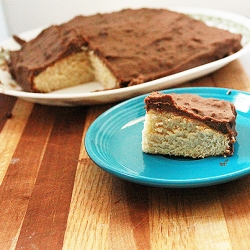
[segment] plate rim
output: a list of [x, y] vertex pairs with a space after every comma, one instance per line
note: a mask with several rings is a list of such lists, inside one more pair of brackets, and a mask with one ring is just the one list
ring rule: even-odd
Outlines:
[[[242, 169], [238, 170], [234, 172], [229, 172], [222, 175], [216, 175], [211, 177], [196, 178], [181, 180], [162, 179], [145, 176], [138, 176], [123, 170], [118, 172], [116, 167], [111, 167], [107, 164], [101, 165], [103, 164], [103, 160], [97, 157], [96, 153], [92, 149], [93, 140], [91, 138], [92, 130], [94, 130], [96, 125], [100, 120], [105, 119], [106, 116], [110, 115], [118, 109], [118, 111], [121, 107], [125, 107], [130, 104], [133, 105], [144, 99], [148, 94], [144, 94], [139, 96], [138, 96], [122, 102], [112, 107], [103, 113], [95, 119], [88, 129], [85, 136], [84, 141], [85, 150], [90, 158], [98, 167], [107, 172], [119, 178], [132, 182], [148, 186], [152, 186], [168, 188], [194, 188], [207, 186], [216, 185], [224, 183], [235, 180], [250, 174], [250, 164]], [[250, 93], [243, 91], [228, 88], [210, 87], [185, 87], [183, 88], [176, 88], [163, 90], [163, 92], [189, 92], [193, 93], [194, 90], [199, 93], [209, 90], [213, 94], [219, 94], [226, 93], [229, 91], [234, 91], [235, 94], [245, 94], [250, 97]]]

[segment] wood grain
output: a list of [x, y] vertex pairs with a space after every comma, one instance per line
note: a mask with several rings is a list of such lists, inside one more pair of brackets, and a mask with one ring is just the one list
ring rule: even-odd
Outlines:
[[[102, 249], [106, 250], [135, 249], [171, 249], [175, 250], [188, 249], [215, 249], [238, 250], [250, 248], [250, 176], [235, 181], [215, 186], [190, 189], [177, 189], [149, 187], [128, 182], [115, 177], [105, 172], [95, 165], [87, 155], [84, 145], [84, 139], [88, 128], [97, 117], [115, 104], [89, 107], [57, 107], [34, 104], [11, 97], [0, 95], [0, 198], [0, 249], [50, 249], [57, 250]], [[182, 85], [178, 87], [200, 86], [232, 88], [250, 92], [250, 82], [239, 62], [235, 61], [215, 73]]]
[[13, 111], [6, 111], [5, 116], [7, 119], [2, 129], [0, 136], [0, 156], [1, 160], [0, 165], [0, 184], [7, 170], [9, 164], [15, 163], [19, 158], [13, 158], [13, 153], [21, 136], [27, 120], [33, 107], [33, 103], [29, 103], [19, 100], [17, 100], [12, 110]]
[[[36, 180], [23, 223], [19, 240], [17, 243], [17, 249], [23, 249], [24, 247], [31, 248], [35, 246], [39, 249], [57, 249], [62, 247], [63, 239], [67, 220], [73, 185], [74, 185], [75, 173], [78, 160], [79, 152], [82, 138], [83, 126], [85, 119], [85, 111], [81, 108], [69, 109], [53, 107], [53, 110], [48, 107], [40, 109], [42, 120], [39, 124], [47, 125], [47, 134], [50, 138], [44, 137], [44, 147], [46, 143], [46, 148], [38, 151], [43, 153], [36, 158], [40, 160], [39, 169]], [[45, 131], [31, 131], [31, 127], [35, 128], [31, 123], [29, 128], [28, 126], [26, 131], [29, 131], [30, 135], [37, 134], [38, 140]], [[43, 144], [36, 141], [30, 143], [32, 144], [26, 148], [27, 152], [33, 144]], [[34, 122], [31, 118], [30, 123]], [[23, 144], [22, 148], [26, 147]], [[29, 160], [32, 156], [30, 154]]]
[[97, 106], [90, 109], [87, 113], [87, 118], [85, 122], [85, 126], [76, 174], [75, 183], [72, 197], [68, 223], [66, 229], [64, 241], [65, 243], [63, 249], [107, 249], [110, 207], [110, 202], [106, 202], [111, 192], [112, 182], [111, 176], [101, 170], [89, 159], [84, 147], [84, 138], [88, 128], [95, 119], [110, 106]]

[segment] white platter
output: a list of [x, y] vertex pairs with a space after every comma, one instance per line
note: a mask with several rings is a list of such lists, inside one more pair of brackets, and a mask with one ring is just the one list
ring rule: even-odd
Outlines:
[[[32, 102], [49, 105], [71, 106], [84, 105], [90, 105], [101, 104], [120, 101], [156, 90], [160, 90], [173, 87], [185, 82], [192, 80], [211, 73], [217, 70], [231, 62], [239, 58], [250, 50], [250, 19], [240, 15], [222, 11], [208, 9], [190, 8], [176, 8], [173, 10], [185, 13], [195, 18], [203, 21], [211, 26], [226, 29], [232, 32], [242, 34], [242, 49], [236, 53], [225, 58], [197, 67], [175, 74], [139, 85], [118, 89], [102, 91], [102, 87], [98, 83], [94, 82], [77, 86], [78, 87], [69, 88], [44, 94], [42, 93], [33, 93], [22, 91], [22, 89], [13, 81], [8, 73], [0, 68], [0, 93], [24, 99]], [[19, 48], [17, 43], [11, 38], [0, 43], [0, 47], [11, 50]], [[42, 29], [41, 28], [20, 34], [20, 37], [26, 40], [34, 38]]]

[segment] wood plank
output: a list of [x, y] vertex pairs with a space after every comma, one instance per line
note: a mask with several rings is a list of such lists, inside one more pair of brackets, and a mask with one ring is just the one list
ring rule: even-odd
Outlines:
[[[13, 154], [21, 137], [27, 121], [32, 110], [34, 104], [32, 103], [21, 100], [17, 100], [11, 112], [12, 116], [11, 119], [6, 120], [3, 128], [0, 134], [0, 160], [1, 158], [0, 165], [0, 184], [1, 184], [6, 172], [8, 167], [11, 162], [14, 163], [19, 158], [13, 158]], [[12, 105], [12, 102], [9, 107], [9, 109]]]
[[212, 75], [212, 77], [216, 84], [216, 86], [221, 87], [230, 88], [250, 92], [250, 80], [248, 76], [246, 74], [239, 60], [236, 60], [224, 67], [218, 71], [214, 72]]
[[12, 110], [16, 101], [16, 98], [9, 96], [1, 94], [0, 95], [0, 133], [6, 121], [11, 118], [13, 114], [12, 115]]
[[91, 107], [87, 115], [87, 119], [85, 125], [79, 158], [71, 203], [65, 235], [63, 249], [108, 249], [108, 231], [109, 225], [110, 203], [110, 196], [112, 185], [112, 180], [111, 176], [98, 168], [89, 158], [85, 150], [84, 143], [85, 135], [89, 126], [97, 117], [112, 105], [105, 105], [103, 106], [99, 106]]
[[204, 187], [206, 188], [176, 190], [172, 189], [162, 189], [156, 188], [151, 190], [150, 195], [151, 204], [150, 205], [151, 240], [152, 249], [171, 249], [175, 250], [194, 249], [232, 249], [223, 212], [219, 201], [215, 187]]
[[[22, 226], [16, 249], [30, 249], [34, 248], [39, 249], [52, 249], [54, 250], [62, 248], [64, 234], [66, 226], [76, 170], [86, 115], [86, 109], [83, 107], [70, 108], [62, 107], [50, 107], [50, 110], [46, 110], [54, 119], [53, 127], [49, 136], [44, 154], [40, 164], [39, 172], [32, 192], [26, 214]], [[49, 117], [44, 112], [43, 117]]]
[[150, 240], [151, 234], [150, 236], [149, 206], [148, 187], [132, 183], [115, 178], [113, 182], [112, 197], [111, 215], [110, 232], [110, 249], [151, 249]]
[[[7, 171], [0, 188], [0, 207], [1, 211], [0, 224], [0, 249], [9, 249], [10, 246], [15, 246], [19, 234], [23, 219], [25, 215], [34, 186], [35, 181], [39, 170], [42, 157], [47, 143], [47, 139], [51, 131], [54, 119], [53, 118], [53, 114], [46, 120], [44, 114], [45, 108], [40, 106], [35, 106], [30, 115], [28, 120], [25, 119], [27, 115], [24, 111], [22, 119], [17, 119], [14, 123], [20, 122], [19, 126], [15, 126], [14, 131], [23, 135], [21, 138], [15, 136], [13, 143], [17, 145], [13, 151], [13, 159], [17, 159], [9, 164]], [[21, 124], [24, 129], [22, 133], [18, 131]], [[23, 107], [23, 102], [16, 102], [21, 107]], [[16, 113], [14, 111], [14, 118], [16, 117]], [[50, 110], [48, 106], [47, 111]]]
[[109, 249], [108, 244], [108, 234], [110, 218], [110, 210], [111, 206], [110, 201], [110, 197], [112, 185], [112, 177], [108, 174], [100, 169], [89, 159], [82, 159], [77, 168], [76, 180], [74, 188], [74, 194], [72, 197], [72, 201], [70, 209], [66, 232], [65, 235], [63, 249]]
[[250, 249], [250, 226], [249, 222], [250, 218], [250, 175], [241, 179], [228, 183], [219, 186], [218, 188], [220, 200], [227, 225], [230, 238], [232, 242], [232, 249]]
[[195, 80], [193, 81], [182, 84], [181, 87], [213, 87], [230, 88], [250, 92], [250, 80], [248, 76], [246, 74], [241, 64], [238, 60], [236, 60], [226, 66], [211, 74]]

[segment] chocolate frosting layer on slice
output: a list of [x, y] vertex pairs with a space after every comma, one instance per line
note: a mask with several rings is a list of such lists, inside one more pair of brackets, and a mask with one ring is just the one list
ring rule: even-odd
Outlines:
[[204, 123], [208, 126], [214, 129], [219, 131], [224, 134], [230, 134], [234, 140], [237, 134], [235, 127], [236, 123], [236, 118], [237, 114], [235, 108], [233, 104], [227, 101], [220, 100], [212, 98], [203, 98], [197, 95], [193, 94], [164, 94], [157, 92], [152, 92], [149, 96], [145, 98], [146, 110], [154, 109], [160, 112], [170, 112], [175, 113], [178, 115], [185, 116], [199, 121]]

